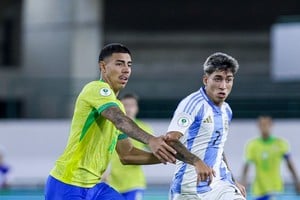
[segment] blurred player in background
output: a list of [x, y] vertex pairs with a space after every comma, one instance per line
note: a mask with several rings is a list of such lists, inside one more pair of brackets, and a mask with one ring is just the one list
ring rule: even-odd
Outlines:
[[[115, 152], [112, 157], [110, 169], [107, 180], [110, 186], [114, 188], [122, 194], [126, 200], [143, 200], [144, 191], [146, 187], [146, 182], [145, 175], [143, 169], [141, 165], [123, 165], [120, 160], [116, 152]], [[138, 126], [150, 134], [154, 133], [152, 129], [149, 125], [138, 119], [136, 117], [139, 111], [138, 98], [135, 94], [128, 93], [123, 95], [120, 99], [124, 106], [127, 116], [131, 118]], [[135, 147], [141, 149], [147, 149], [147, 145], [132, 139], [132, 142]]]
[[259, 116], [258, 121], [258, 125], [260, 132], [260, 137], [251, 140], [246, 144], [245, 151], [246, 162], [243, 168], [242, 180], [243, 184], [247, 185], [247, 177], [249, 169], [250, 164], [253, 164], [255, 168], [255, 179], [252, 185], [252, 191], [254, 196], [256, 196], [256, 200], [274, 200], [276, 195], [284, 190], [284, 184], [281, 175], [280, 167], [283, 160], [285, 160], [294, 180], [296, 190], [299, 194], [300, 190], [300, 185], [298, 177], [296, 171], [292, 162], [289, 150], [289, 146], [288, 142], [280, 138], [275, 137], [271, 134], [272, 120], [271, 116]]
[[[116, 150], [123, 164], [153, 164], [163, 162], [174, 162], [176, 151], [166, 144], [164, 136], [156, 137], [149, 134], [138, 127], [134, 121], [125, 115], [125, 111], [123, 105], [117, 98], [119, 91], [125, 87], [130, 77], [132, 61], [130, 50], [122, 44], [114, 43], [105, 46], [101, 51], [99, 56], [100, 80], [93, 81], [85, 85], [77, 98], [72, 121], [68, 142], [63, 153], [57, 160], [47, 180], [45, 194], [46, 200], [92, 200], [96, 199], [107, 200], [120, 200], [124, 199], [119, 193], [107, 184], [101, 181], [102, 176], [106, 169], [111, 159], [112, 153]], [[134, 148], [127, 135], [135, 139], [148, 145], [153, 153]]]
[[[167, 135], [170, 143], [177, 152], [178, 161], [176, 163], [176, 168], [170, 190], [170, 200], [244, 200], [246, 195], [244, 187], [235, 181], [227, 163], [224, 152], [224, 147], [227, 137], [229, 129], [229, 125], [232, 118], [232, 112], [230, 107], [225, 101], [232, 89], [234, 76], [239, 67], [238, 62], [232, 57], [223, 53], [214, 53], [208, 57], [204, 64], [204, 71], [203, 82], [204, 86], [197, 91], [189, 95], [180, 102], [176, 110], [169, 126]], [[196, 171], [193, 166], [187, 164], [192, 164], [196, 167]]]
[[0, 146], [0, 189], [3, 188], [7, 188], [8, 186], [8, 176], [10, 169], [10, 168], [6, 163], [4, 158], [5, 156], [5, 152], [4, 147]]

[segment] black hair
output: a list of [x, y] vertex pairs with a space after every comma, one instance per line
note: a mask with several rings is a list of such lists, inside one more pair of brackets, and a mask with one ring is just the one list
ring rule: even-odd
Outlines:
[[98, 64], [101, 60], [102, 61], [106, 58], [110, 56], [114, 53], [129, 53], [127, 54], [131, 55], [131, 53], [127, 47], [120, 43], [110, 43], [112, 44], [108, 44], [103, 47], [99, 55], [98, 62]]
[[211, 74], [216, 71], [219, 70], [229, 70], [234, 74], [238, 71], [239, 67], [239, 65], [236, 59], [224, 53], [218, 52], [209, 56], [206, 60], [203, 66], [204, 72], [207, 74]]

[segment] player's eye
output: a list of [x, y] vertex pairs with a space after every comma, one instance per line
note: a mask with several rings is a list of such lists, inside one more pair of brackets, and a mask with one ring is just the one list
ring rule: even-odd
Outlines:
[[222, 78], [218, 77], [213, 78], [213, 80], [217, 82], [223, 81], [222, 80]]
[[228, 83], [232, 82], [233, 80], [233, 78], [227, 78], [226, 81]]

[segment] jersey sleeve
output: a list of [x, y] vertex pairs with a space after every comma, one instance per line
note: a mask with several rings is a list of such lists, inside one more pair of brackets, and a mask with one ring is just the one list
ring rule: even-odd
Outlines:
[[[188, 99], [185, 99], [181, 101], [178, 106], [174, 113], [174, 114], [168, 128], [168, 132], [172, 131], [176, 131], [181, 133], [184, 135], [194, 121], [196, 116], [200, 109], [200, 108], [204, 108], [201, 105], [201, 103], [196, 107], [188, 112], [187, 111], [185, 108], [186, 108], [188, 103], [187, 100]], [[202, 114], [200, 114], [204, 112], [199, 112], [200, 116], [202, 116]]]
[[280, 139], [280, 149], [283, 157], [287, 158], [289, 156], [290, 152], [290, 148], [289, 144], [286, 140], [282, 139]]
[[92, 108], [97, 110], [99, 114], [104, 110], [108, 108], [108, 107], [115, 106], [120, 107], [120, 106], [116, 97], [112, 89], [105, 84], [93, 84], [95, 85], [90, 85], [85, 87], [82, 92], [81, 95], [82, 100], [88, 102], [86, 103], [92, 107]]
[[231, 107], [230, 108], [229, 104], [226, 103], [226, 112], [229, 120], [229, 124], [231, 122], [233, 114]]

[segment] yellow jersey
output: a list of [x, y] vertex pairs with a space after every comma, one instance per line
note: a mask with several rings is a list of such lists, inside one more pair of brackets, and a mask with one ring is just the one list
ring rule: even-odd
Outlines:
[[112, 154], [115, 150], [116, 143], [121, 132], [117, 130], [113, 123], [101, 116], [101, 112], [110, 107], [117, 106], [125, 113], [123, 105], [116, 97], [113, 91], [107, 83], [100, 80], [90, 82], [83, 88], [76, 101], [74, 112], [71, 125], [69, 138], [63, 154], [59, 157], [50, 173], [55, 178], [65, 183], [81, 187], [90, 188], [100, 182], [103, 173], [106, 169], [110, 161]]
[[259, 195], [259, 196], [271, 193], [278, 192], [282, 192], [284, 188], [283, 180], [281, 176], [281, 172], [280, 168], [284, 157], [289, 155], [289, 144], [284, 139], [273, 137], [271, 137], [266, 140], [259, 138], [254, 139], [248, 142], [246, 146], [246, 157], [247, 161], [255, 165], [255, 179], [252, 188], [254, 195]]

